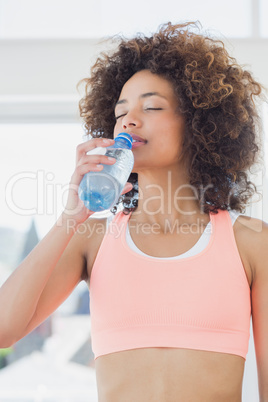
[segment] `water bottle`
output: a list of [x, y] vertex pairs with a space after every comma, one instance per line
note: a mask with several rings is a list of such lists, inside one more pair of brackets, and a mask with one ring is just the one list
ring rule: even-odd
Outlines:
[[115, 158], [116, 162], [112, 165], [103, 164], [103, 169], [99, 172], [94, 172], [92, 171], [85, 174], [80, 184], [78, 194], [80, 198], [88, 209], [95, 212], [100, 212], [109, 209], [117, 202], [131, 172], [134, 164], [134, 157], [132, 151], [132, 137], [126, 133], [120, 133], [115, 139], [115, 143], [108, 147], [99, 147], [87, 153], [90, 154], [104, 154], [107, 156]]

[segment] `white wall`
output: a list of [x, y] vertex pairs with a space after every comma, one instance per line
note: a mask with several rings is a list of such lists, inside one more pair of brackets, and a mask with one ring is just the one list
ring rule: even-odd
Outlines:
[[[0, 121], [13, 121], [17, 118], [23, 119], [23, 116], [39, 113], [45, 115], [45, 111], [40, 107], [37, 113], [38, 105], [44, 106], [49, 116], [54, 114], [56, 119], [59, 110], [55, 109], [55, 104], [62, 105], [63, 111], [66, 107], [65, 118], [77, 120], [77, 103], [80, 96], [77, 91], [76, 86], [79, 80], [89, 75], [90, 66], [101, 50], [110, 46], [96, 39], [0, 39], [0, 54], [1, 58], [0, 69]], [[237, 58], [239, 62], [245, 64], [247, 68], [253, 72], [256, 78], [268, 88], [268, 39], [230, 39], [225, 41], [227, 47], [231, 54]], [[49, 101], [53, 102], [49, 111]], [[33, 111], [33, 102], [37, 105]], [[27, 103], [30, 107], [27, 112]], [[64, 112], [60, 112], [61, 118]]]

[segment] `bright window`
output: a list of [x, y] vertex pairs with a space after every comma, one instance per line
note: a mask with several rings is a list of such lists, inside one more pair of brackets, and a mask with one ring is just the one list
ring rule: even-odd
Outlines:
[[81, 125], [77, 124], [7, 124], [1, 126], [1, 139], [0, 156], [1, 164], [6, 167], [0, 171], [1, 194], [6, 194], [5, 198], [1, 196], [0, 203], [1, 212], [0, 226], [16, 227], [24, 231], [28, 228], [33, 217], [36, 221], [37, 228], [41, 236], [45, 235], [54, 223], [64, 207], [67, 186], [75, 166], [75, 148], [82, 139], [83, 131]]

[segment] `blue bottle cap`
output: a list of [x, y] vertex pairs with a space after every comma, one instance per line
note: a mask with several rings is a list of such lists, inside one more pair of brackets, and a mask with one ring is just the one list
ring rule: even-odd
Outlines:
[[116, 138], [117, 139], [123, 138], [127, 140], [129, 144], [130, 147], [132, 147], [133, 138], [132, 138], [130, 134], [123, 132], [119, 134]]

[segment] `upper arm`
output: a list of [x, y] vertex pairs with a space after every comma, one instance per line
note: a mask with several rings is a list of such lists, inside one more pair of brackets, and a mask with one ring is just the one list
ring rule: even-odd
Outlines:
[[87, 242], [87, 236], [86, 232], [88, 229], [88, 223], [87, 221], [82, 225], [80, 225], [80, 229], [75, 233], [65, 249], [61, 257], [57, 263], [46, 285], [44, 288], [37, 304], [35, 312], [25, 331], [24, 336], [30, 332], [55, 311], [64, 301], [70, 294], [82, 279], [85, 278], [85, 274], [87, 265], [85, 250]]
[[257, 365], [258, 371], [259, 391], [261, 400], [268, 400], [268, 318], [268, 225], [264, 224], [261, 233], [255, 233], [252, 237], [252, 261], [254, 276], [251, 289], [252, 305], [252, 315], [253, 331]]

